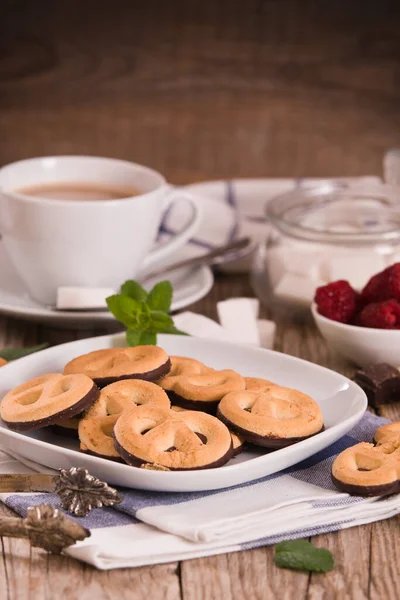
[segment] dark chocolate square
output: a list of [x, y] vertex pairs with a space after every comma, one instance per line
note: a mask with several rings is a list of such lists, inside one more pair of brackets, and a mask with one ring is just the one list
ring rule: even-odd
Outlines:
[[363, 369], [358, 370], [353, 378], [356, 383], [363, 389], [367, 396], [368, 402], [371, 406], [376, 407], [386, 403], [390, 403], [400, 401], [400, 372], [393, 366], [386, 363], [380, 363], [371, 365]]

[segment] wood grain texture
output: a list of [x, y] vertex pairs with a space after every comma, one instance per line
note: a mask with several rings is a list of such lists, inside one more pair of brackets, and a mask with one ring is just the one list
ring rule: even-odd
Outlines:
[[333, 571], [323, 575], [313, 573], [310, 577], [307, 598], [311, 600], [346, 600], [350, 598], [354, 600], [367, 600], [370, 596], [370, 579], [371, 539], [373, 532], [373, 524], [322, 535], [312, 538], [312, 542], [317, 546], [329, 549], [334, 555], [336, 567]]
[[[68, 557], [51, 555], [42, 550], [31, 548], [27, 541], [5, 538], [1, 538], [0, 585], [0, 600], [53, 600], [57, 598], [88, 600], [108, 600], [116, 598], [123, 600], [141, 600], [145, 598], [158, 600], [178, 600], [181, 596], [178, 563], [131, 569], [122, 569], [107, 571], [98, 571], [89, 566]], [[0, 505], [0, 516], [14, 514], [3, 505]]]
[[399, 545], [394, 541], [399, 539], [400, 529], [400, 516], [396, 517], [378, 524], [374, 524], [373, 534], [371, 539], [370, 558], [370, 596], [371, 600], [379, 600], [383, 598], [390, 600], [397, 600], [400, 596], [400, 554]]
[[338, 0], [334, 2], [314, 0], [248, 0], [245, 4], [239, 0], [183, 0], [135, 2], [116, 0], [111, 4], [88, 0], [37, 1], [3, 0], [0, 24], [0, 163], [39, 154], [86, 153], [127, 158], [155, 166], [176, 183], [215, 177], [260, 176], [350, 175], [380, 172], [382, 156], [387, 147], [400, 144], [398, 23], [400, 6], [396, 0]]
[[245, 598], [257, 600], [263, 600], [267, 598], [279, 598], [279, 600], [291, 600], [295, 598], [302, 598], [306, 596], [309, 578], [307, 573], [298, 573], [277, 569], [273, 562], [273, 549], [269, 547], [250, 550], [245, 552], [226, 554], [215, 557], [208, 557], [181, 563], [181, 580], [183, 592], [183, 600], [241, 600]]

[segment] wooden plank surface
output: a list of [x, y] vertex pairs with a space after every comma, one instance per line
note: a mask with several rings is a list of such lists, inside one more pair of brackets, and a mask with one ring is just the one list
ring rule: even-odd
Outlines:
[[[399, 26], [400, 4], [397, 0], [332, 1], [308, 0], [169, 0], [99, 2], [95, 0], [37, 0], [3, 0], [0, 9], [0, 164], [37, 154], [86, 153], [125, 158], [148, 164], [163, 171], [173, 183], [223, 177], [381, 174], [382, 153], [390, 146], [400, 146]], [[67, 558], [50, 557], [18, 540], [3, 540], [0, 568], [0, 599], [51, 599], [56, 595], [65, 598], [135, 598], [199, 600], [254, 598], [364, 599], [399, 598], [399, 517], [384, 522], [316, 537], [312, 541], [331, 549], [338, 563], [335, 571], [324, 576], [290, 572], [274, 568], [272, 547], [149, 568], [100, 572]], [[312, 360], [350, 376], [354, 368], [329, 350], [311, 325], [278, 321], [276, 349]], [[99, 332], [65, 331], [0, 317], [0, 344], [30, 344], [46, 340], [54, 344]], [[192, 308], [215, 318], [215, 302], [219, 299], [252, 293], [246, 276], [221, 278], [208, 297]], [[400, 419], [399, 406], [387, 406], [380, 411], [386, 417]]]
[[349, 175], [380, 172], [384, 150], [399, 143], [400, 123], [399, 49], [398, 30], [400, 3], [396, 0], [246, 0], [163, 0], [99, 2], [95, 0], [37, 0], [2, 0], [0, 11], [0, 163], [38, 154], [86, 153], [126, 158], [154, 166], [178, 182], [220, 177], [263, 176]]

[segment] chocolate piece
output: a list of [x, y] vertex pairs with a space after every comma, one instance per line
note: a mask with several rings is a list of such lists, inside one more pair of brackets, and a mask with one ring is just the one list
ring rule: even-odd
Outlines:
[[56, 421], [63, 418], [67, 419], [75, 416], [87, 409], [97, 398], [100, 392], [97, 386], [94, 383], [89, 392], [79, 401], [70, 407], [55, 414], [49, 417], [32, 421], [10, 422], [3, 420], [10, 429], [17, 431], [25, 431], [38, 429], [52, 424]]
[[400, 401], [400, 372], [393, 366], [386, 363], [377, 363], [357, 371], [353, 379], [363, 390], [366, 394], [370, 405], [374, 407], [378, 407], [383, 404]]
[[[146, 468], [142, 465], [149, 464], [154, 464], [152, 463], [147, 463], [143, 460], [128, 452], [118, 443], [114, 433], [114, 445], [116, 450], [122, 458], [127, 464], [132, 466], [142, 468]], [[233, 447], [231, 441], [231, 446], [227, 453], [218, 460], [203, 466], [198, 467], [175, 469], [171, 467], [167, 467], [171, 471], [178, 471], [201, 470], [221, 467], [229, 461], [233, 454]]]
[[164, 364], [151, 371], [145, 373], [125, 374], [121, 376], [117, 377], [113, 377], [93, 378], [94, 381], [99, 388], [102, 388], [108, 385], [117, 381], [129, 379], [138, 379], [153, 382], [155, 382], [169, 373], [171, 366], [171, 362], [169, 358]]
[[217, 418], [221, 420], [229, 429], [239, 434], [247, 441], [255, 445], [273, 449], [280, 449], [299, 442], [314, 436], [320, 433], [324, 430], [324, 425], [320, 430], [309, 436], [293, 438], [274, 438], [270, 436], [262, 436], [244, 429], [236, 425], [217, 411]]
[[[366, 497], [371, 497], [387, 495], [398, 493], [400, 492], [400, 481], [384, 485], [367, 486], [357, 485], [353, 485], [344, 483], [338, 479], [332, 474], [331, 477], [334, 484], [338, 489], [346, 493], [353, 495], [361, 496]], [[366, 469], [358, 469], [361, 470], [368, 470]]]

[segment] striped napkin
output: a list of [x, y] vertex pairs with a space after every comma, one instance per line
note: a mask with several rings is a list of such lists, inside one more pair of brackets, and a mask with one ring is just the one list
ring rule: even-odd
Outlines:
[[[193, 493], [168, 493], [121, 489], [123, 500], [119, 507], [96, 509], [80, 522], [91, 531], [91, 537], [65, 550], [68, 555], [102, 569], [109, 569], [163, 563], [231, 552], [273, 544], [283, 540], [301, 538], [389, 518], [400, 512], [400, 495], [374, 499], [364, 499], [337, 492], [330, 479], [331, 464], [338, 453], [359, 441], [371, 441], [376, 428], [387, 421], [367, 412], [359, 424], [347, 435], [331, 446], [299, 464], [284, 471], [253, 482], [223, 490]], [[20, 514], [25, 515], [28, 507], [44, 502], [59, 506], [58, 499], [54, 494], [1, 494], [0, 499]], [[0, 456], [0, 473], [53, 472], [34, 463], [2, 452]]]

